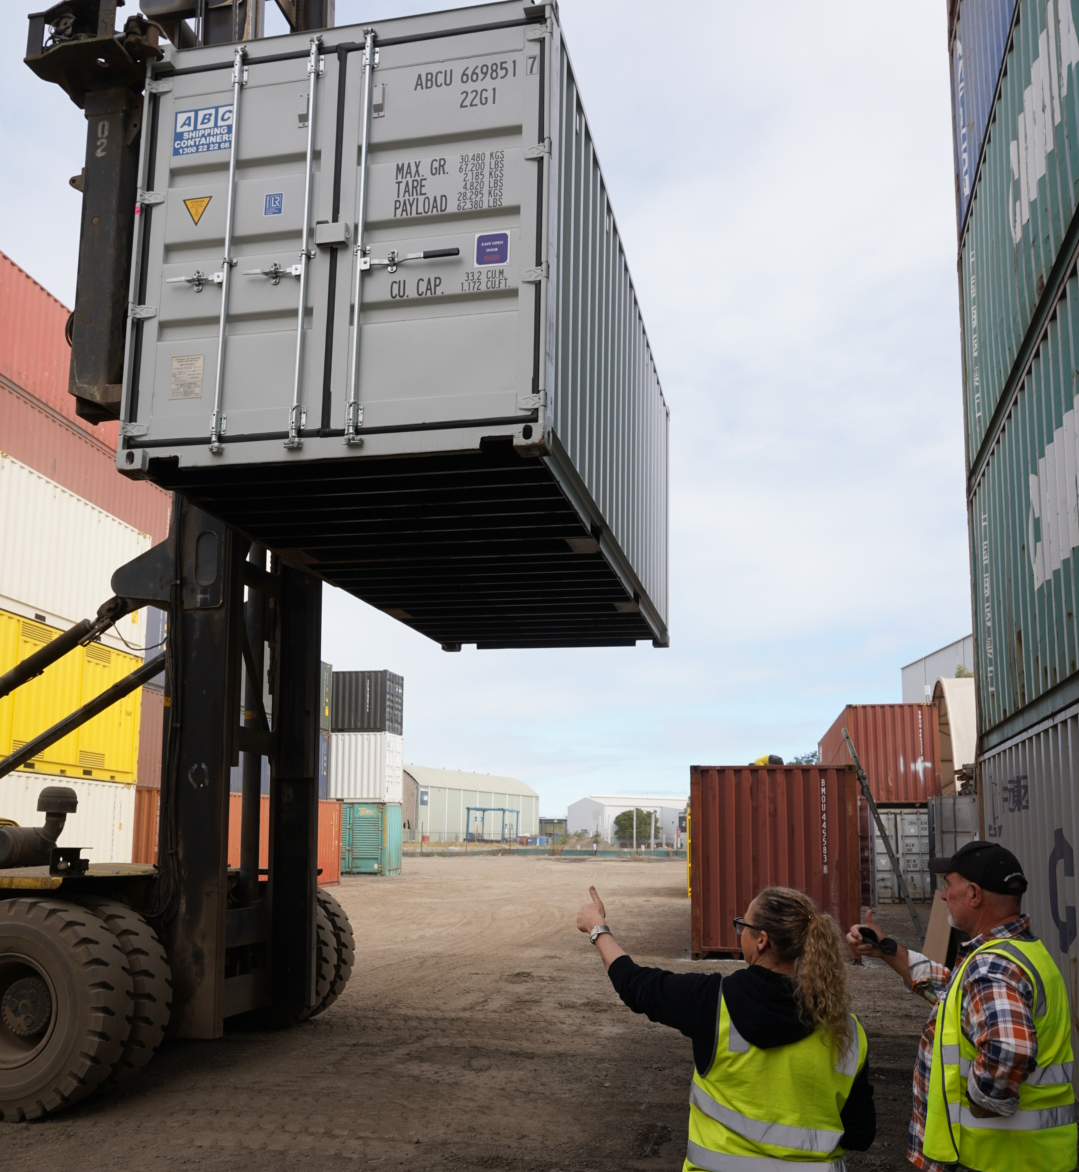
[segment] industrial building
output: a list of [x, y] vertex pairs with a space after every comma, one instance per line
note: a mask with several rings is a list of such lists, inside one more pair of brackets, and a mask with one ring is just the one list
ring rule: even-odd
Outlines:
[[973, 677], [974, 667], [974, 635], [968, 635], [902, 667], [901, 672], [902, 702], [906, 704], [922, 704], [931, 702], [936, 681], [941, 678], [955, 678], [959, 675]]
[[404, 766], [406, 792], [415, 794], [415, 808], [402, 810], [402, 820], [416, 828], [405, 833], [406, 840], [440, 842], [462, 841], [469, 837], [497, 840], [537, 835], [539, 830], [539, 794], [529, 786], [515, 778], [412, 765]]
[[657, 842], [674, 843], [678, 835], [679, 816], [684, 812], [688, 799], [672, 794], [658, 795], [591, 795], [570, 805], [567, 812], [568, 833], [572, 835], [584, 831], [589, 837], [597, 833], [606, 841], [612, 841], [614, 820], [619, 814], [635, 808], [657, 813]]

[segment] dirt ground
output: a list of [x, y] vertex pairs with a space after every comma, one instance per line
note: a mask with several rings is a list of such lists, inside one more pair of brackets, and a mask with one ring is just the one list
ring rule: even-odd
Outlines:
[[[676, 1169], [684, 1156], [692, 1057], [689, 1040], [628, 1011], [616, 997], [595, 952], [574, 928], [575, 911], [595, 882], [619, 941], [637, 961], [683, 971], [733, 962], [689, 962], [689, 913], [683, 862], [494, 857], [408, 859], [400, 878], [349, 877], [336, 890], [356, 929], [359, 965], [338, 1004], [313, 1021], [281, 1033], [232, 1034], [216, 1042], [169, 1042], [140, 1078], [110, 1097], [101, 1097], [39, 1124], [0, 1125], [0, 1170], [19, 1172], [194, 1168], [225, 1172], [353, 1169], [358, 1166], [511, 1170]], [[856, 1008], [867, 1030], [878, 1111], [878, 1140], [870, 1153], [848, 1155], [849, 1171], [903, 1169], [912, 1067], [925, 1004], [906, 993], [892, 973], [872, 964], [852, 971]], [[886, 926], [901, 931], [902, 917], [893, 912]]]

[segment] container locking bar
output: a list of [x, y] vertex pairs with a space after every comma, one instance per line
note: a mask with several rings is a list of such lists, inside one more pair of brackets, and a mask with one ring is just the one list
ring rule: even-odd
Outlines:
[[394, 273], [399, 265], [409, 261], [438, 259], [456, 257], [460, 255], [460, 248], [454, 248], [433, 249], [414, 253], [398, 254], [395, 250], [391, 250], [386, 259], [379, 259], [362, 256], [359, 262], [361, 270], [366, 271], [374, 267], [387, 267], [389, 273]]
[[279, 285], [282, 276], [301, 277], [302, 271], [301, 263], [288, 266], [281, 266], [275, 261], [268, 268], [248, 270], [243, 270], [243, 276], [253, 276], [260, 275], [269, 277], [273, 286]]
[[371, 266], [363, 264], [367, 258], [367, 248], [364, 243], [367, 196], [368, 168], [373, 72], [377, 62], [374, 30], [368, 28], [365, 32], [363, 96], [361, 127], [362, 132], [355, 254], [357, 260], [352, 299], [354, 308], [353, 339], [349, 371], [349, 388], [346, 410], [344, 442], [348, 445], [363, 445], [364, 439], [357, 433], [363, 422], [363, 408], [359, 401], [359, 356], [362, 289], [362, 274]]
[[302, 445], [300, 434], [306, 422], [306, 411], [300, 406], [305, 316], [309, 266], [316, 253], [309, 245], [311, 226], [311, 204], [313, 177], [313, 158], [317, 81], [324, 71], [324, 62], [321, 56], [322, 38], [317, 35], [312, 37], [307, 69], [309, 84], [304, 204], [299, 269], [300, 282], [293, 396], [289, 415], [288, 436], [284, 443], [285, 449], [299, 449]]
[[246, 49], [242, 44], [235, 49], [232, 75], [233, 89], [232, 124], [222, 272], [222, 297], [220, 311], [213, 413], [211, 418], [209, 447], [212, 454], [219, 454], [222, 450], [220, 438], [225, 429], [225, 421], [222, 411], [222, 402], [226, 328], [228, 312], [231, 270], [237, 262], [231, 258], [238, 148], [240, 93], [247, 82], [248, 71], [244, 64]]
[[200, 293], [206, 283], [220, 285], [224, 283], [224, 272], [205, 273], [200, 270], [196, 270], [191, 276], [167, 278], [165, 283], [183, 283], [192, 285], [195, 293]]

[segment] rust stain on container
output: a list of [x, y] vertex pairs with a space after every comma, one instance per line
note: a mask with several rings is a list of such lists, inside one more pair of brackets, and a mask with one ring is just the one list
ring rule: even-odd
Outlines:
[[133, 825], [132, 862], [153, 865], [157, 863], [158, 849], [159, 805], [160, 789], [139, 785], [135, 789], [135, 805]]
[[689, 858], [693, 877], [691, 897], [692, 956], [715, 954], [741, 955], [732, 920], [744, 914], [752, 898], [765, 886], [789, 886], [808, 893], [822, 910], [834, 916], [844, 930], [860, 918], [858, 787], [853, 768], [692, 766], [690, 801], [692, 833]]
[[935, 705], [917, 704], [847, 705], [819, 742], [819, 764], [825, 768], [851, 765], [849, 753], [842, 737], [842, 728], [847, 728], [867, 777], [873, 798], [880, 803], [922, 803], [941, 793], [940, 743], [938, 713]]

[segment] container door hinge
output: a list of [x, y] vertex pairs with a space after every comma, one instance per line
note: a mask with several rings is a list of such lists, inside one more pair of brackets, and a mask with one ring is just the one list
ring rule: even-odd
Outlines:
[[[540, 23], [537, 23], [529, 26], [525, 32], [525, 37], [526, 41], [539, 41], [544, 39], [551, 31], [551, 22], [549, 18]], [[543, 7], [541, 6], [532, 6], [533, 9]]]
[[153, 306], [129, 304], [129, 317], [134, 320], [144, 320], [151, 319], [157, 316], [157, 309]]
[[119, 432], [121, 437], [132, 438], [139, 438], [147, 435], [149, 431], [149, 425], [133, 422], [121, 422]]
[[526, 149], [523, 156], [527, 160], [535, 160], [540, 161], [545, 158], [549, 158], [551, 154], [551, 140], [548, 135], [541, 143]]
[[137, 197], [137, 204], [145, 207], [149, 207], [159, 205], [165, 203], [165, 196], [163, 192], [147, 191], [140, 191]]
[[152, 80], [147, 84], [146, 88], [150, 94], [160, 94], [172, 92], [174, 85], [173, 80]]
[[545, 261], [539, 266], [525, 270], [521, 278], [522, 284], [536, 284], [543, 280], [549, 279], [549, 263]]
[[536, 394], [518, 396], [517, 404], [518, 410], [527, 411], [545, 409], [547, 404], [547, 398], [546, 391], [542, 391]]

